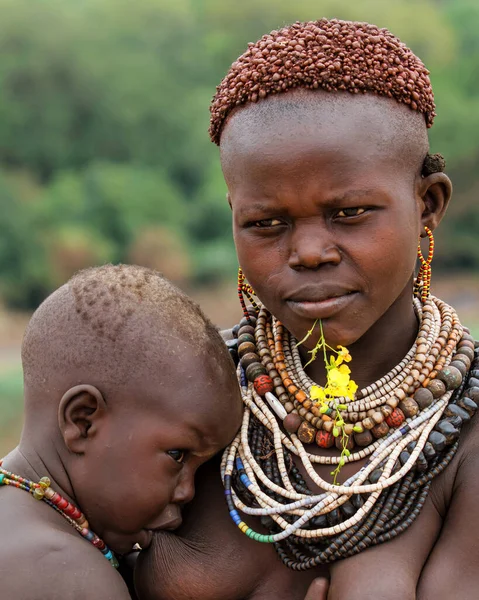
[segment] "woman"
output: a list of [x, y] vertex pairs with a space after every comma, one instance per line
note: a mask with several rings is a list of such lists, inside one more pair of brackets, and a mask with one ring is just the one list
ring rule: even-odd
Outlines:
[[[452, 189], [441, 157], [428, 155], [427, 129], [434, 121], [434, 101], [427, 71], [419, 59], [390, 33], [367, 24], [324, 20], [313, 23], [298, 23], [263, 37], [235, 62], [218, 89], [212, 105], [211, 139], [219, 145], [233, 218], [234, 237], [240, 265], [239, 292], [254, 304], [244, 307], [245, 317], [233, 333], [240, 358], [239, 378], [246, 407], [242, 431], [224, 456], [222, 475], [230, 516], [225, 508], [217, 465], [208, 465], [198, 483], [197, 496], [178, 535], [159, 535], [153, 549], [140, 558], [136, 576], [141, 598], [214, 600], [323, 598], [327, 598], [468, 599], [476, 598], [479, 520], [475, 513], [478, 430], [472, 417], [479, 397], [477, 356], [472, 339], [450, 307], [429, 295], [434, 232], [446, 211]], [[420, 252], [420, 272], [414, 280], [419, 237], [428, 237], [429, 251]]]

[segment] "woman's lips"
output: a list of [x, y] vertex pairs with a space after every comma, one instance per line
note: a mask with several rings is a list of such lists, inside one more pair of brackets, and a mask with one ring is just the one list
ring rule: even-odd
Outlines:
[[303, 300], [299, 299], [291, 300], [285, 302], [294, 313], [301, 317], [315, 320], [329, 318], [348, 307], [356, 298], [358, 292], [349, 292], [345, 294], [319, 300]]

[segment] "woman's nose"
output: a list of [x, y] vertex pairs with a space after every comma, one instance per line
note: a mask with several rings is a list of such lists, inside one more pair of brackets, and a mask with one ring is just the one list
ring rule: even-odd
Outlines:
[[312, 225], [297, 227], [292, 234], [289, 261], [290, 268], [295, 269], [316, 269], [325, 264], [339, 264], [341, 261], [341, 253], [330, 233], [323, 228]]

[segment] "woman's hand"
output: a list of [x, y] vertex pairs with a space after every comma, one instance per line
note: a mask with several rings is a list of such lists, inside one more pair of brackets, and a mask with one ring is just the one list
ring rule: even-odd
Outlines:
[[324, 578], [316, 578], [311, 584], [306, 595], [305, 600], [327, 600], [329, 584], [328, 580]]

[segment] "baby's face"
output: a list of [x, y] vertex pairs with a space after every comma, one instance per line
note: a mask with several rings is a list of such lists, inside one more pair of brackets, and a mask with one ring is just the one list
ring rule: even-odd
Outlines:
[[116, 402], [92, 441], [89, 451], [84, 454], [82, 466], [75, 470], [75, 495], [90, 523], [90, 527], [117, 553], [126, 553], [138, 542], [143, 549], [148, 546], [155, 530], [174, 530], [181, 524], [181, 507], [194, 497], [194, 475], [199, 466], [211, 458], [231, 441], [240, 426], [242, 407], [233, 369], [227, 373], [211, 360], [201, 356], [188, 356], [183, 353], [181, 360], [165, 359], [168, 364], [158, 365], [163, 377], [151, 374], [151, 378], [137, 387], [127, 401]]

